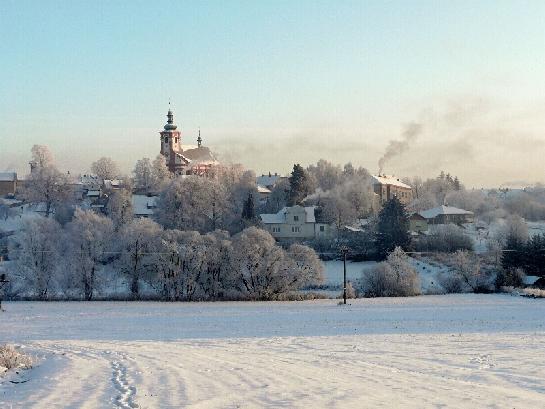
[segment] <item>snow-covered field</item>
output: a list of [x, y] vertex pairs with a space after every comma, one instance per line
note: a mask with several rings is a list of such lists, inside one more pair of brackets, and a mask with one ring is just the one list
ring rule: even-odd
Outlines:
[[0, 343], [10, 342], [22, 345], [27, 352], [37, 357], [38, 364], [34, 369], [4, 378], [0, 383], [0, 408], [264, 408], [453, 407], [501, 407], [532, 408], [543, 407], [545, 396], [545, 374], [541, 368], [545, 358], [545, 301], [501, 295], [454, 295], [391, 299], [357, 299], [345, 308], [332, 299], [304, 302], [240, 303], [46, 303], [28, 302], [4, 303], [7, 312], [0, 314]]

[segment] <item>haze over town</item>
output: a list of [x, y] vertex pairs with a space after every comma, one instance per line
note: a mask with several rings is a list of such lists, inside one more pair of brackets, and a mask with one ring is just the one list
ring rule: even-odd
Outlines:
[[28, 174], [27, 155], [33, 144], [48, 145], [55, 154], [61, 169], [84, 173], [98, 156], [113, 156], [128, 173], [137, 159], [156, 151], [157, 130], [171, 99], [186, 142], [195, 140], [199, 126], [205, 141], [223, 160], [242, 164], [258, 173], [276, 171], [286, 175], [294, 162], [308, 164], [324, 157], [335, 163], [351, 162], [377, 172], [377, 162], [391, 139], [398, 139], [407, 123], [422, 123], [422, 132], [402, 155], [384, 170], [403, 176], [435, 176], [442, 168], [460, 176], [468, 187], [518, 186], [543, 181], [545, 144], [545, 99], [541, 90], [545, 87], [543, 49], [545, 4], [533, 1], [522, 7], [510, 2], [466, 2], [438, 5], [428, 1], [413, 3], [348, 2], [323, 4], [318, 8], [308, 1], [297, 2], [251, 3], [226, 10], [220, 3], [163, 2], [134, 6], [99, 1], [98, 7], [81, 3], [60, 3], [39, 8], [32, 2], [6, 2], [0, 15], [3, 90], [0, 97], [0, 168]]

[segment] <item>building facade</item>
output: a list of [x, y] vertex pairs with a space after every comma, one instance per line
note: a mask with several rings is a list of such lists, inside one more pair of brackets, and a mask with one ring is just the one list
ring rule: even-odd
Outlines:
[[17, 192], [17, 172], [0, 172], [0, 196], [13, 195]]
[[395, 196], [402, 203], [406, 205], [412, 201], [412, 188], [393, 176], [383, 175], [373, 175], [373, 187], [374, 193], [378, 196], [378, 200], [381, 205]]
[[167, 122], [160, 134], [160, 154], [165, 157], [166, 165], [170, 172], [176, 175], [189, 175], [193, 174], [200, 175], [205, 175], [209, 173], [213, 167], [219, 164], [208, 148], [203, 146], [200, 131], [197, 140], [197, 146], [186, 146], [182, 145], [182, 133], [174, 122], [173, 113], [169, 108], [167, 115]]
[[320, 237], [328, 237], [332, 233], [331, 228], [328, 224], [316, 222], [314, 206], [305, 207], [297, 205], [292, 207], [285, 207], [276, 214], [261, 214], [260, 217], [262, 222], [273, 237], [280, 239], [312, 239]]

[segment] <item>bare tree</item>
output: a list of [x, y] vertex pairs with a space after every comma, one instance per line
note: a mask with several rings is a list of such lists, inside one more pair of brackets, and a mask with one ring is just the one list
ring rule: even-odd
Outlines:
[[102, 180], [110, 180], [114, 179], [118, 177], [120, 173], [119, 169], [117, 165], [111, 158], [107, 157], [103, 157], [92, 163], [91, 167], [91, 171], [96, 175]]

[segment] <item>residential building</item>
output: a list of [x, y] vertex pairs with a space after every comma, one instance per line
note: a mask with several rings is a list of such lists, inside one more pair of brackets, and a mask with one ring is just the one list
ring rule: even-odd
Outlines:
[[132, 196], [132, 200], [133, 214], [135, 218], [151, 218], [154, 214], [156, 208], [156, 204], [158, 197], [156, 196], [139, 195], [133, 194]]
[[406, 205], [412, 201], [412, 187], [400, 181], [400, 179], [393, 176], [383, 175], [372, 175], [374, 192], [378, 197], [381, 205], [395, 196], [399, 199], [400, 202]]
[[327, 223], [317, 223], [315, 216], [315, 206], [304, 207], [297, 205], [292, 207], [285, 207], [277, 213], [273, 214], [261, 214], [260, 218], [266, 229], [270, 232], [272, 236], [278, 239], [313, 239], [319, 237], [327, 237], [332, 233], [331, 228]]
[[466, 210], [448, 206], [447, 205], [443, 205], [431, 209], [419, 212], [420, 215], [425, 218], [428, 224], [447, 224], [451, 223], [456, 224], [460, 224], [473, 222], [474, 218], [474, 213]]
[[427, 220], [423, 216], [418, 213], [414, 213], [409, 216], [409, 230], [412, 232], [416, 233], [420, 233], [428, 230], [428, 224]]
[[256, 181], [257, 185], [262, 186], [270, 190], [271, 190], [281, 181], [287, 179], [287, 177], [280, 176], [276, 171], [273, 175], [270, 171], [267, 175], [263, 174], [260, 176], [256, 177]]
[[13, 195], [17, 192], [17, 172], [0, 172], [0, 196]]

